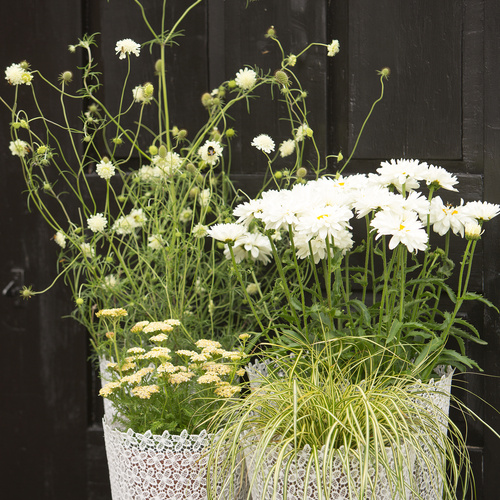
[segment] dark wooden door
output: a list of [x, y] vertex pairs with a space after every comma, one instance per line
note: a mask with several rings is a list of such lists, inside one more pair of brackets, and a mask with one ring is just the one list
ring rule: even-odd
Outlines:
[[[500, 3], [496, 0], [281, 0], [256, 0], [245, 9], [245, 0], [208, 0], [196, 8], [183, 26], [187, 32], [170, 59], [168, 77], [173, 83], [173, 118], [180, 127], [195, 128], [205, 116], [198, 101], [202, 93], [217, 87], [219, 82], [233, 77], [242, 66], [255, 64], [272, 71], [278, 68], [276, 48], [264, 35], [273, 24], [287, 53], [296, 53], [309, 42], [340, 39], [341, 53], [332, 60], [319, 47], [297, 68], [309, 98], [312, 125], [323, 154], [350, 152], [365, 115], [379, 92], [376, 70], [386, 66], [392, 68], [384, 100], [376, 107], [348, 172], [373, 171], [381, 160], [400, 157], [416, 158], [447, 167], [459, 177], [461, 190], [468, 198], [500, 203], [500, 99], [499, 95]], [[8, 149], [10, 115], [0, 107], [0, 157], [2, 161], [0, 239], [0, 288], [7, 291], [0, 297], [1, 321], [0, 427], [2, 431], [0, 458], [1, 493], [10, 499], [109, 499], [95, 378], [88, 366], [86, 335], [68, 320], [60, 318], [73, 307], [63, 286], [23, 303], [9, 294], [23, 281], [41, 290], [54, 279], [56, 254], [50, 233], [38, 216], [27, 212], [19, 165]], [[133, 1], [51, 0], [42, 4], [21, 0], [1, 7], [0, 68], [25, 59], [54, 81], [59, 73], [80, 63], [66, 48], [86, 32], [100, 32], [100, 55], [106, 99], [112, 103], [119, 66], [113, 50], [116, 40], [129, 37], [143, 42], [148, 36], [140, 27], [139, 11]], [[250, 190], [260, 182], [262, 167], [249, 145], [252, 137], [264, 131], [278, 140], [281, 128], [274, 118], [276, 109], [256, 102], [249, 117], [244, 108], [235, 114], [241, 143], [235, 150], [235, 180]], [[470, 423], [469, 441], [475, 467], [478, 499], [493, 500], [500, 489], [500, 444], [483, 427]], [[500, 305], [500, 264], [497, 251], [500, 240], [500, 221], [489, 222], [474, 275], [474, 287]], [[488, 375], [500, 377], [500, 322], [497, 314], [474, 307], [467, 312], [480, 327], [490, 347], [470, 350]], [[495, 377], [467, 376], [468, 388], [500, 409], [500, 381]], [[466, 396], [467, 402], [499, 431], [500, 416], [477, 398]], [[141, 84], [151, 75], [155, 56], [146, 51], [134, 64]], [[148, 16], [156, 23], [160, 12], [157, 0], [144, 1]], [[185, 0], [169, 1], [169, 17], [186, 5]], [[13, 91], [2, 78], [0, 94], [10, 100]], [[29, 87], [21, 90], [29, 99]], [[54, 97], [46, 93], [47, 104]]]

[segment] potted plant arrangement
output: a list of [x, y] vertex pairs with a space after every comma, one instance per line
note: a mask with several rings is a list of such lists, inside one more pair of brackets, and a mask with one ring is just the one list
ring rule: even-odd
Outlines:
[[[441, 168], [411, 160], [385, 161], [375, 175], [342, 175], [354, 151], [336, 174], [329, 168], [332, 158], [321, 158], [307, 117], [306, 94], [293, 68], [312, 46], [321, 46], [332, 58], [339, 50], [339, 42], [310, 44], [297, 54], [286, 55], [272, 27], [266, 35], [280, 47], [281, 66], [273, 73], [246, 66], [201, 99], [208, 120], [194, 135], [172, 123], [169, 108], [165, 52], [179, 34], [181, 22], [201, 0], [194, 0], [175, 22], [162, 18], [158, 33], [149, 23], [141, 2], [135, 1], [153, 39], [141, 44], [127, 38], [116, 42], [116, 56], [128, 67], [116, 109], [102, 99], [94, 52], [98, 35], [85, 36], [69, 49], [83, 51], [87, 62], [80, 68], [82, 85], [76, 91], [73, 72], [64, 70], [56, 86], [25, 61], [8, 66], [4, 76], [15, 92], [13, 105], [0, 98], [11, 112], [11, 151], [21, 162], [30, 203], [54, 230], [54, 242], [59, 246], [58, 275], [68, 284], [75, 302], [73, 317], [87, 328], [96, 360], [102, 360], [103, 396], [109, 403], [104, 425], [114, 498], [203, 498], [207, 497], [300, 498], [452, 498], [462, 469], [469, 480], [467, 451], [460, 432], [448, 417], [452, 370], [478, 367], [465, 353], [464, 341], [482, 342], [475, 327], [458, 314], [468, 300], [489, 301], [468, 290], [475, 248], [483, 230], [483, 223], [499, 214], [500, 207], [480, 201], [449, 206], [435, 193], [441, 189], [455, 191], [456, 178]], [[231, 148], [237, 134], [230, 115], [235, 106], [250, 105], [252, 96], [267, 87], [272, 98], [280, 100], [290, 130], [279, 146], [265, 133], [246, 139], [263, 154], [268, 169], [259, 195], [244, 202], [231, 181]], [[151, 82], [136, 82], [132, 65], [145, 46], [158, 53]], [[62, 124], [55, 123], [44, 111], [35, 91], [41, 83], [60, 96]], [[455, 290], [448, 282], [455, 268], [449, 255], [453, 232], [466, 241]], [[242, 365], [251, 352], [265, 360], [251, 388], [246, 387]], [[32, 88], [37, 115], [24, 111], [18, 96], [21, 84]], [[81, 102], [79, 121], [68, 118], [68, 102]], [[431, 244], [433, 232], [445, 237], [443, 249]], [[380, 70], [381, 100], [389, 69]], [[250, 489], [246, 492], [242, 464], [247, 466]], [[316, 159], [306, 162], [308, 143]], [[26, 298], [41, 292], [23, 289]]]

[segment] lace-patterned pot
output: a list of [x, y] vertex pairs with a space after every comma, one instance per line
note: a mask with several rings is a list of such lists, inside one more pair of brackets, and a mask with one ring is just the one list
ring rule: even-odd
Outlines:
[[[447, 429], [447, 423], [444, 416], [449, 414], [451, 388], [452, 384], [453, 370], [449, 367], [441, 370], [440, 374], [442, 375], [440, 379], [429, 381], [429, 387], [431, 390], [429, 408], [429, 412], [434, 413], [434, 417], [440, 421], [445, 433]], [[430, 470], [422, 456], [417, 455], [413, 473], [417, 490], [419, 496], [412, 495], [410, 499], [434, 500], [442, 498], [443, 487], [443, 483], [439, 473], [434, 470]], [[428, 445], [425, 443], [422, 444], [424, 448]], [[435, 410], [439, 409], [442, 413]]]
[[[124, 432], [114, 427], [106, 417], [103, 420], [104, 435], [113, 500], [207, 500], [207, 470], [209, 435], [204, 431], [198, 435], [190, 435], [185, 430], [179, 435], [172, 435], [166, 431], [161, 435], [155, 435], [148, 431], [144, 434], [136, 433], [130, 429]], [[247, 489], [241, 487], [236, 500], [247, 498]], [[239, 484], [241, 470], [236, 472], [235, 484]], [[224, 497], [224, 493], [218, 487], [217, 496]]]
[[[274, 470], [266, 486], [267, 478], [278, 457], [279, 448], [268, 453], [256, 472], [256, 447], [251, 446], [246, 450], [249, 452], [246, 456], [250, 482], [253, 481], [252, 488], [252, 496], [253, 500], [283, 499], [286, 491], [286, 500], [302, 500], [306, 498], [310, 500], [358, 500], [358, 496], [349, 492], [358, 491], [361, 483], [359, 462], [355, 459], [351, 459], [349, 466], [350, 483], [340, 456], [343, 451], [343, 446], [339, 450], [339, 455], [335, 457], [329, 471], [324, 473], [328, 476], [325, 483], [329, 485], [329, 491], [322, 490], [322, 482], [323, 471], [318, 471], [321, 479], [319, 485], [316, 476], [316, 470], [312, 466], [308, 476], [307, 465], [311, 455], [311, 448], [307, 446], [297, 454], [291, 465], [285, 483], [285, 470], [280, 470], [277, 482], [274, 481]], [[405, 491], [402, 496], [391, 489], [391, 484], [384, 469], [380, 464], [377, 477], [375, 482], [376, 471], [374, 466], [369, 468], [369, 475], [376, 488], [368, 490], [362, 499], [393, 500], [409, 500], [410, 490]], [[406, 457], [403, 467], [403, 475], [407, 484], [413, 471], [415, 455], [412, 449], [403, 451]], [[393, 455], [391, 449], [386, 448], [387, 458], [391, 467], [395, 468]], [[323, 463], [323, 449], [318, 454], [318, 462]]]

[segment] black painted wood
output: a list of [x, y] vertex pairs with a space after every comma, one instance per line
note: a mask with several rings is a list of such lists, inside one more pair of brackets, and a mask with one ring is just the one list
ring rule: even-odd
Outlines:
[[[276, 71], [278, 63], [276, 47], [264, 36], [269, 26], [274, 25], [286, 53], [296, 53], [308, 42], [340, 39], [341, 53], [333, 59], [327, 58], [323, 49], [315, 50], [296, 68], [308, 93], [311, 122], [322, 153], [335, 154], [341, 149], [346, 157], [368, 110], [379, 91], [376, 70], [388, 65], [392, 69], [385, 96], [369, 123], [348, 173], [373, 171], [382, 159], [401, 156], [417, 158], [445, 166], [458, 175], [464, 199], [484, 199], [499, 203], [500, 111], [499, 93], [500, 3], [496, 0], [380, 0], [258, 0], [245, 8], [245, 0], [207, 0], [193, 11], [183, 26], [187, 33], [170, 57], [167, 70], [173, 124], [193, 131], [205, 120], [199, 97], [235, 75], [242, 66], [257, 64], [266, 71]], [[95, 396], [98, 382], [87, 364], [86, 335], [62, 317], [72, 306], [63, 287], [23, 304], [0, 295], [1, 332], [0, 369], [0, 426], [2, 433], [0, 460], [1, 491], [11, 499], [110, 499], [100, 423], [100, 401]], [[142, 42], [149, 36], [141, 27], [138, 8], [133, 1], [54, 0], [44, 3], [43, 9], [30, 0], [20, 0], [2, 9], [0, 44], [0, 69], [26, 58], [53, 80], [76, 59], [65, 48], [85, 32], [100, 32], [98, 57], [102, 65], [104, 89], [102, 96], [108, 104], [116, 103], [125, 63], [114, 56], [115, 41], [129, 37]], [[54, 277], [55, 246], [40, 217], [26, 212], [18, 163], [8, 152], [8, 114], [0, 107], [0, 159], [2, 163], [0, 238], [0, 288], [10, 280], [12, 267], [24, 268], [26, 281], [40, 289]], [[241, 142], [235, 148], [235, 179], [242, 188], [256, 192], [265, 166], [260, 155], [249, 144], [258, 133], [268, 133], [278, 142], [287, 137], [287, 130], [274, 118], [281, 110], [279, 104], [270, 104], [265, 93], [252, 103], [252, 115], [243, 107], [234, 110], [235, 126]], [[500, 488], [500, 454], [498, 444], [482, 426], [469, 421], [469, 437], [479, 500], [495, 499]], [[500, 220], [489, 222], [475, 263], [472, 287], [500, 305], [498, 244], [500, 240]], [[500, 320], [497, 314], [473, 305], [466, 314], [480, 326], [490, 345], [485, 349], [469, 346], [470, 354], [481, 363], [487, 375], [500, 376]], [[497, 377], [472, 375], [463, 377], [465, 386], [500, 409], [500, 385]], [[148, 80], [154, 83], [153, 64], [159, 54], [144, 49], [141, 58], [132, 61], [134, 74], [126, 91]], [[462, 398], [500, 431], [500, 415], [467, 393]], [[145, 0], [147, 15], [155, 26], [159, 25], [158, 1]], [[170, 1], [167, 15], [170, 19], [186, 5], [185, 0]], [[2, 96], [14, 93], [2, 79], [0, 90]], [[28, 87], [20, 91], [29, 97]]]

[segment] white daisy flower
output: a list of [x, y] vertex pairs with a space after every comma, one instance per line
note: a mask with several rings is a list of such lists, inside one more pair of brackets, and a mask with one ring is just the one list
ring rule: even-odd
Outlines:
[[340, 44], [338, 40], [332, 40], [332, 42], [331, 43], [327, 45], [328, 53], [328, 57], [334, 57], [340, 50]]
[[103, 232], [107, 225], [107, 220], [103, 213], [99, 213], [93, 216], [92, 216], [87, 219], [87, 223], [89, 228], [92, 232]]
[[474, 223], [467, 223], [465, 226], [465, 236], [467, 240], [476, 240], [480, 239], [481, 236], [484, 231], [481, 230], [481, 225], [476, 222], [472, 222]]
[[[237, 239], [233, 248], [236, 262], [242, 262], [245, 258], [250, 258], [255, 261], [259, 261], [267, 264], [270, 260], [270, 256], [272, 253], [272, 249], [268, 238], [260, 233], [246, 233]], [[230, 252], [228, 247], [226, 247], [225, 252], [226, 257], [230, 259]]]
[[376, 214], [371, 222], [371, 226], [377, 230], [377, 234], [376, 239], [378, 239], [383, 235], [392, 236], [388, 246], [391, 250], [401, 243], [406, 246], [409, 252], [420, 250], [425, 251], [427, 247], [428, 236], [421, 221], [417, 217], [417, 213], [410, 211], [406, 211], [397, 213], [389, 210], [382, 210]]
[[27, 142], [20, 139], [17, 139], [13, 141], [10, 141], [9, 148], [12, 154], [12, 155], [22, 157], [26, 156], [29, 152], [29, 145]]
[[115, 166], [108, 160], [104, 159], [96, 165], [96, 172], [99, 176], [100, 177], [106, 180], [109, 180], [115, 173]]
[[226, 243], [233, 243], [247, 233], [245, 226], [239, 224], [233, 223], [227, 224], [216, 224], [212, 226], [208, 229], [208, 234], [214, 239]]
[[117, 55], [119, 55], [119, 59], [125, 59], [127, 54], [133, 54], [139, 57], [140, 53], [141, 46], [129, 38], [118, 41], [116, 44], [115, 50]]
[[257, 81], [257, 73], [253, 70], [249, 68], [243, 68], [238, 71], [236, 75], [235, 81], [237, 86], [243, 90], [249, 90], [254, 87]]
[[280, 156], [284, 158], [285, 157], [289, 156], [295, 152], [295, 142], [293, 139], [289, 139], [283, 142], [282, 142], [279, 148]]
[[311, 238], [318, 235], [322, 239], [332, 236], [335, 237], [336, 232], [348, 227], [348, 221], [353, 215], [351, 211], [345, 206], [322, 206], [318, 207], [313, 207], [309, 213], [299, 219], [295, 227], [295, 232], [307, 235]]
[[27, 70], [22, 67], [21, 64], [16, 64], [16, 63], [6, 68], [5, 73], [5, 78], [9, 84], [14, 85], [19, 85], [23, 84], [30, 85], [33, 77], [31, 73]]
[[416, 189], [420, 186], [418, 181], [423, 180], [423, 176], [428, 167], [426, 163], [421, 163], [417, 160], [413, 160], [401, 159], [397, 160], [391, 159], [390, 162], [382, 162], [380, 167], [376, 170], [379, 174], [381, 184], [387, 186], [393, 185], [399, 192], [403, 192], [403, 185], [406, 192]]
[[467, 202], [464, 207], [464, 213], [469, 216], [479, 221], [486, 221], [490, 220], [495, 217], [500, 213], [500, 205], [487, 202], [475, 201], [471, 202]]
[[265, 134], [260, 134], [254, 138], [251, 144], [253, 146], [267, 154], [272, 153], [275, 149], [275, 143], [269, 135]]
[[425, 180], [427, 185], [433, 185], [437, 188], [441, 188], [452, 191], [458, 191], [454, 186], [458, 183], [456, 176], [451, 174], [442, 167], [432, 165], [428, 165], [427, 169], [423, 170], [422, 175], [422, 179]]
[[241, 204], [237, 205], [233, 211], [233, 215], [238, 218], [237, 222], [244, 224], [248, 227], [248, 226], [255, 217], [254, 215], [262, 212], [262, 199], [252, 199], [252, 200], [245, 202]]
[[474, 222], [474, 218], [465, 213], [463, 204], [463, 200], [461, 200], [461, 204], [458, 206], [445, 205], [441, 198], [439, 196], [435, 196], [431, 201], [430, 206], [430, 223], [432, 225], [435, 232], [442, 236], [446, 234], [451, 229], [454, 234], [459, 234], [464, 238], [464, 230], [466, 224]]
[[202, 160], [211, 165], [215, 165], [218, 161], [222, 154], [223, 150], [222, 146], [219, 142], [215, 141], [209, 141], [204, 142], [206, 143], [198, 149], [198, 154], [202, 159]]

